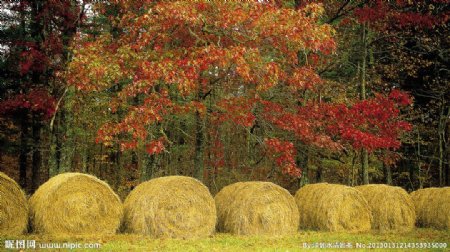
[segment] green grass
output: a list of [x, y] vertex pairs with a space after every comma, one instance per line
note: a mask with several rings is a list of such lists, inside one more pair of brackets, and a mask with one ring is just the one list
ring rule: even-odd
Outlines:
[[[440, 231], [430, 229], [417, 229], [412, 232], [401, 234], [385, 234], [373, 233], [355, 234], [309, 231], [302, 231], [295, 235], [277, 237], [235, 236], [227, 234], [217, 234], [209, 238], [188, 240], [172, 239], [153, 239], [149, 237], [137, 235], [120, 235], [100, 237], [55, 237], [32, 235], [9, 238], [5, 240], [36, 240], [36, 243], [79, 243], [83, 246], [89, 243], [95, 243], [100, 244], [101, 249], [91, 249], [91, 251], [304, 251], [303, 246], [304, 243], [334, 243], [338, 242], [351, 243], [354, 249], [351, 251], [365, 251], [369, 249], [355, 249], [357, 243], [369, 245], [369, 243], [430, 243], [434, 242], [439, 243], [446, 243], [450, 247], [450, 230]], [[5, 239], [0, 239], [0, 250], [4, 250], [4, 245]], [[427, 251], [447, 251], [450, 249], [424, 249]], [[323, 249], [309, 249], [306, 251], [323, 251]], [[406, 251], [409, 249], [405, 248], [395, 250], [398, 251]], [[74, 249], [73, 251], [86, 251], [86, 249]], [[382, 249], [371, 249], [371, 251], [384, 250]], [[328, 251], [334, 251], [339, 249], [328, 249]], [[56, 251], [54, 250], [40, 250], [43, 251]]]

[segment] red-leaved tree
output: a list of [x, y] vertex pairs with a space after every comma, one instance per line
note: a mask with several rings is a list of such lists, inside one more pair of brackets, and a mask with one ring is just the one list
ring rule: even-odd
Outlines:
[[[213, 166], [224, 166], [222, 150], [225, 135], [221, 135], [224, 125], [237, 131], [242, 130], [253, 137], [248, 138], [286, 174], [297, 177], [302, 173], [296, 162], [296, 151], [293, 140], [309, 145], [338, 152], [348, 146], [373, 150], [383, 148], [399, 148], [398, 136], [410, 126], [399, 120], [399, 107], [410, 102], [404, 94], [396, 91], [387, 97], [381, 95], [364, 101], [356, 101], [351, 104], [340, 104], [320, 102], [316, 99], [307, 99], [305, 95], [316, 96], [323, 82], [315, 69], [322, 55], [331, 54], [335, 48], [333, 37], [334, 30], [328, 24], [319, 24], [318, 20], [323, 12], [321, 5], [310, 4], [298, 9], [283, 7], [269, 1], [154, 1], [150, 1], [131, 8], [116, 23], [121, 31], [118, 35], [104, 34], [95, 38], [80, 39], [74, 50], [75, 56], [70, 65], [68, 82], [84, 92], [102, 92], [113, 89], [109, 110], [113, 113], [120, 111], [127, 112], [121, 121], [107, 123], [99, 128], [97, 141], [110, 145], [114, 142], [119, 142], [123, 150], [144, 147], [149, 155], [156, 155], [176, 147], [176, 140], [171, 138], [172, 131], [183, 130], [165, 127], [189, 115], [193, 123], [192, 158], [194, 162], [194, 175], [200, 179], [205, 177], [205, 164]], [[210, 162], [206, 154], [218, 160]], [[308, 60], [298, 60], [304, 55]]]

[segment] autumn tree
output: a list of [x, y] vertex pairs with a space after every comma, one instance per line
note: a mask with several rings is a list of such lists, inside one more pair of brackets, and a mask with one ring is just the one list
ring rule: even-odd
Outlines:
[[50, 134], [48, 125], [52, 120], [65, 88], [60, 79], [65, 63], [68, 59], [68, 46], [83, 15], [82, 9], [77, 1], [50, 1], [1, 1], [2, 21], [1, 32], [3, 36], [0, 41], [2, 49], [1, 63], [4, 67], [1, 74], [2, 83], [1, 87], [0, 114], [14, 120], [20, 128], [19, 166], [20, 176], [20, 182], [23, 187], [27, 187], [28, 154], [31, 150], [31, 190], [36, 189], [40, 184], [40, 173], [47, 174], [41, 168], [43, 162], [41, 149], [45, 149], [43, 141], [49, 138]]
[[[443, 186], [448, 184], [449, 163], [448, 118], [449, 109], [448, 98], [449, 91], [448, 78], [448, 58], [445, 51], [448, 46], [447, 30], [448, 16], [447, 11], [448, 1], [438, 1], [431, 0], [414, 2], [404, 1], [397, 1], [397, 3], [384, 4], [376, 11], [372, 8], [372, 13], [377, 13], [378, 18], [372, 21], [374, 30], [379, 34], [371, 47], [376, 52], [374, 70], [381, 76], [380, 81], [373, 83], [380, 87], [391, 85], [410, 91], [416, 100], [414, 109], [411, 113], [411, 120], [416, 125], [402, 151], [404, 155], [402, 166], [407, 166], [409, 178], [414, 183], [413, 187], [421, 187], [425, 184]], [[380, 85], [382, 81], [386, 85]]]
[[[294, 142], [299, 142], [306, 146], [337, 152], [344, 151], [349, 147], [357, 149], [364, 148], [369, 151], [399, 147], [398, 136], [410, 126], [399, 119], [400, 107], [409, 104], [410, 100], [405, 94], [397, 91], [388, 96], [378, 95], [363, 101], [342, 102], [326, 101], [320, 92], [325, 83], [316, 72], [323, 55], [329, 55], [335, 48], [333, 37], [334, 31], [330, 25], [317, 23], [323, 12], [321, 5], [311, 4], [296, 9], [270, 2], [262, 2], [160, 1], [136, 5], [132, 2], [118, 2], [134, 6], [118, 20], [116, 33], [107, 32], [95, 37], [80, 38], [74, 49], [75, 56], [68, 71], [68, 82], [83, 92], [96, 93], [114, 89], [108, 109], [111, 116], [120, 111], [126, 111], [126, 115], [119, 121], [112, 120], [99, 128], [97, 140], [107, 146], [119, 144], [122, 151], [133, 149], [145, 149], [148, 162], [141, 166], [150, 173], [155, 171], [153, 165], [158, 155], [169, 154], [181, 145], [188, 145], [186, 153], [193, 162], [192, 175], [203, 180], [211, 171], [218, 172], [216, 168], [229, 165], [229, 155], [240, 155], [243, 150], [231, 151], [233, 144], [228, 142], [227, 133], [240, 138], [238, 147], [247, 146], [248, 155], [242, 168], [258, 166], [262, 159], [272, 160], [283, 173], [295, 178], [301, 176], [301, 171], [296, 161], [297, 149]], [[273, 170], [263, 176], [269, 180]]]
[[[448, 90], [445, 62], [445, 35], [447, 18], [446, 12], [447, 1], [342, 1], [327, 0], [319, 2], [324, 4], [325, 14], [321, 21], [333, 25], [336, 31], [337, 50], [326, 63], [317, 68], [320, 76], [328, 82], [328, 86], [334, 88], [322, 90], [323, 93], [334, 92], [333, 100], [351, 100], [358, 96], [373, 97], [375, 93], [388, 93], [394, 89], [407, 89], [416, 101], [414, 108], [408, 106], [409, 115], [408, 120], [418, 126], [403, 140], [409, 143], [396, 152], [384, 149], [374, 152], [368, 156], [362, 153], [360, 162], [362, 180], [402, 184], [414, 181], [412, 187], [418, 186], [433, 177], [440, 177], [445, 181], [447, 167], [446, 154], [448, 149], [446, 143], [447, 134], [445, 129], [448, 121], [445, 116], [446, 105], [444, 97]], [[383, 161], [384, 181], [374, 173], [380, 173], [372, 167], [377, 166], [378, 160]], [[312, 1], [296, 1], [303, 5]], [[339, 157], [339, 163], [348, 162]], [[367, 166], [371, 167], [371, 174], [367, 172]], [[294, 1], [278, 1], [286, 4]], [[396, 174], [393, 179], [392, 168]], [[337, 88], [344, 92], [335, 92]], [[351, 151], [349, 156], [355, 156]], [[400, 181], [401, 175], [405, 179]], [[430, 123], [436, 126], [429, 127]]]
[[[337, 5], [336, 1], [324, 1], [331, 16], [333, 21], [339, 32], [345, 32], [350, 35], [360, 33], [360, 43], [357, 42], [351, 46], [358, 49], [357, 55], [362, 55], [361, 60], [353, 60], [353, 64], [358, 63], [361, 87], [361, 91], [365, 90], [369, 95], [373, 92], [383, 92], [396, 88], [401, 88], [410, 91], [416, 101], [414, 109], [409, 120], [417, 125], [407, 141], [412, 144], [405, 145], [401, 152], [405, 154], [401, 160], [391, 160], [389, 165], [385, 165], [387, 183], [392, 183], [392, 175], [391, 166], [397, 164], [406, 168], [409, 175], [409, 181], [418, 181], [420, 188], [423, 181], [429, 178], [429, 169], [434, 166], [440, 178], [439, 184], [443, 186], [445, 174], [446, 154], [448, 148], [446, 144], [446, 126], [447, 122], [445, 115], [447, 108], [445, 95], [448, 91], [446, 68], [446, 58], [442, 53], [442, 48], [446, 48], [445, 32], [448, 18], [445, 11], [446, 1], [432, 1], [346, 1]], [[435, 139], [436, 144], [426, 144], [430, 147], [423, 146], [423, 139]], [[433, 130], [428, 131], [430, 122], [435, 125]], [[427, 126], [423, 126], [424, 118], [428, 118]], [[362, 85], [365, 81], [369, 85]], [[358, 41], [351, 38], [349, 41]], [[340, 57], [340, 62], [345, 58]]]

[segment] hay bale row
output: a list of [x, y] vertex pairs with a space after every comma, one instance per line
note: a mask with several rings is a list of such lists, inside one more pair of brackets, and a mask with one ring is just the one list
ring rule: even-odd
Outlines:
[[52, 178], [38, 188], [29, 201], [30, 207], [30, 219], [32, 226], [34, 232], [55, 235], [80, 235], [93, 234], [97, 235], [114, 234], [119, 229], [122, 215], [122, 205], [120, 199], [106, 183], [90, 175], [78, 173], [63, 173]]
[[182, 238], [205, 237], [214, 234], [217, 216], [214, 201], [207, 187], [195, 179], [189, 177], [173, 176], [153, 179], [140, 184], [129, 194], [124, 203], [125, 214], [124, 217], [124, 231], [126, 232], [150, 235], [154, 237], [163, 237]]
[[322, 183], [310, 184], [299, 189], [295, 195], [295, 199], [299, 208], [300, 218], [300, 228], [305, 229], [311, 229], [331, 231], [339, 231], [356, 232], [369, 231], [371, 228], [372, 215], [368, 203], [362, 194], [354, 188], [342, 185]]
[[218, 218], [218, 223], [217, 228], [219, 231], [242, 235], [278, 235], [294, 233], [298, 230], [299, 213], [294, 199], [287, 190], [279, 186], [269, 182], [239, 182], [225, 187], [215, 196]]
[[411, 196], [415, 206], [416, 211], [417, 219], [416, 225], [420, 227], [430, 227], [438, 229], [450, 229], [450, 187], [446, 187], [442, 188], [434, 188], [420, 189], [411, 193]]
[[102, 235], [115, 234], [119, 229], [123, 220], [123, 231], [149, 235], [156, 237], [168, 237], [181, 238], [202, 237], [210, 235], [215, 231], [216, 219], [216, 211], [214, 201], [207, 188], [198, 181], [192, 178], [176, 176], [153, 179], [141, 184], [133, 190], [122, 205], [120, 199], [106, 183], [93, 176], [79, 173], [63, 173], [52, 178], [41, 186], [29, 200], [30, 210], [30, 219], [33, 231], [37, 233], [56, 235]]
[[346, 186], [323, 183], [307, 185], [297, 191], [295, 198], [284, 189], [270, 182], [240, 182], [224, 187], [213, 199], [208, 189], [201, 183], [193, 178], [178, 176], [158, 178], [142, 183], [131, 192], [122, 206], [120, 199], [106, 183], [90, 175], [75, 173], [66, 173], [53, 177], [39, 188], [27, 203], [25, 194], [15, 182], [0, 171], [0, 235], [19, 235], [27, 230], [28, 216], [30, 217], [32, 231], [51, 235], [116, 234], [122, 222], [122, 231], [148, 235], [155, 237], [189, 238], [211, 236], [216, 230], [242, 235], [282, 235], [296, 232], [298, 228], [354, 232], [368, 231], [372, 228], [384, 232], [403, 232], [413, 230], [416, 217], [418, 226], [445, 229], [450, 228], [450, 188], [431, 188], [412, 192], [411, 197], [402, 188], [383, 185], [367, 185], [354, 188]]
[[403, 188], [379, 184], [371, 184], [356, 187], [364, 196], [370, 206], [372, 217], [372, 229], [382, 232], [406, 232], [410, 231], [414, 228], [416, 217], [414, 205], [410, 196]]
[[0, 236], [3, 237], [7, 235], [13, 235], [11, 236], [19, 235], [23, 233], [27, 230], [28, 222], [28, 207], [27, 200], [25, 194], [20, 187], [14, 180], [10, 178], [4, 173], [0, 172]]

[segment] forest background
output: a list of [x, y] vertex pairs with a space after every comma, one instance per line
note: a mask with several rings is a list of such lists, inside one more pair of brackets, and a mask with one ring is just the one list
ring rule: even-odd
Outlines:
[[401, 186], [409, 191], [425, 187], [450, 185], [450, 137], [448, 4], [447, 0], [405, 1], [354, 0], [342, 1], [211, 1], [82, 1], [76, 0], [2, 1], [0, 16], [0, 170], [15, 178], [29, 194], [52, 176], [69, 171], [91, 173], [108, 182], [123, 197], [142, 180], [169, 175], [183, 175], [196, 177], [208, 186], [214, 195], [224, 186], [237, 181], [258, 180], [275, 182], [293, 192], [304, 184], [322, 182], [356, 185], [371, 183], [384, 183]]

